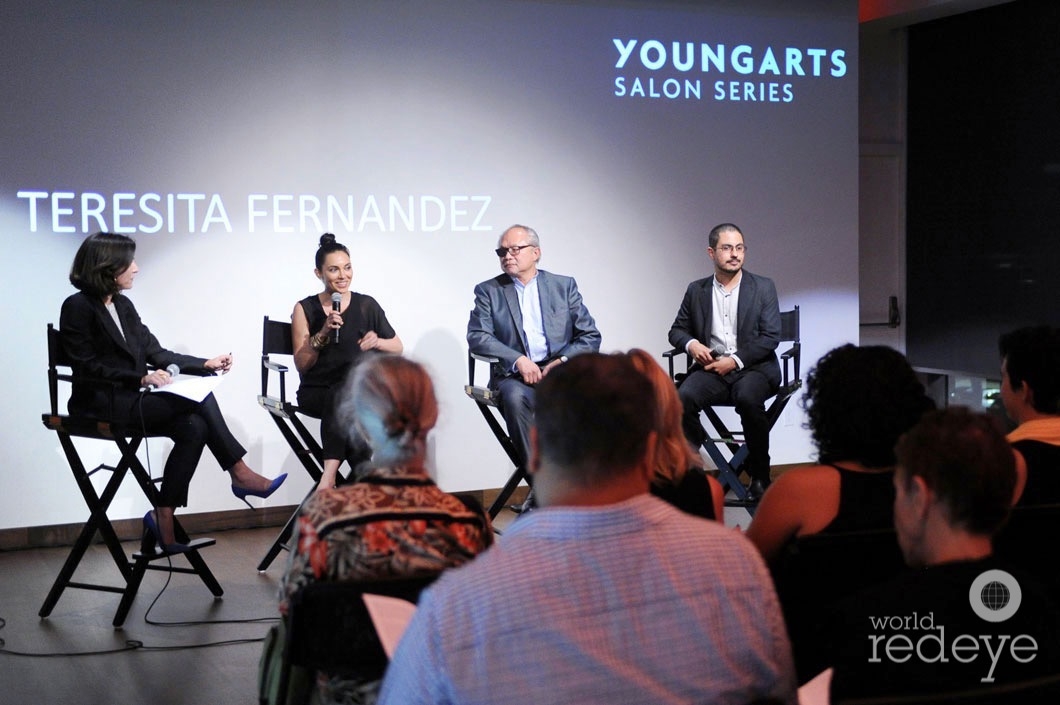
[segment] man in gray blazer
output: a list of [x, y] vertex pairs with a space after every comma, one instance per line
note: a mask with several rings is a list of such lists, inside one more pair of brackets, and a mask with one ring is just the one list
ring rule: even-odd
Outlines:
[[574, 279], [537, 269], [541, 254], [539, 237], [535, 229], [522, 225], [512, 225], [501, 234], [496, 251], [503, 273], [474, 287], [475, 303], [466, 329], [470, 352], [500, 359], [491, 370], [490, 386], [500, 393], [500, 409], [524, 469], [529, 455], [529, 429], [533, 422], [534, 406], [534, 386], [556, 366], [577, 354], [599, 351], [601, 338], [594, 321], [585, 306]]
[[751, 478], [750, 497], [755, 500], [770, 483], [769, 428], [764, 402], [776, 393], [781, 380], [781, 372], [775, 351], [779, 343], [781, 327], [777, 293], [773, 281], [744, 270], [745, 245], [742, 232], [735, 224], [724, 223], [709, 231], [707, 252], [714, 265], [714, 275], [690, 283], [669, 333], [669, 342], [675, 347], [686, 350], [695, 363], [678, 390], [684, 409], [683, 425], [686, 437], [697, 449], [708, 438], [699, 420], [700, 410], [715, 404], [733, 404], [741, 419], [748, 450], [747, 471]]

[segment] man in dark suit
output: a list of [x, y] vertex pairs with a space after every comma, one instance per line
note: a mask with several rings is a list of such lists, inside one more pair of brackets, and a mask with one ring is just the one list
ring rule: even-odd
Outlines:
[[781, 373], [775, 351], [780, 339], [781, 325], [776, 289], [772, 280], [743, 270], [746, 249], [742, 232], [735, 224], [724, 223], [709, 231], [707, 252], [714, 265], [714, 275], [690, 283], [669, 333], [669, 342], [675, 347], [685, 350], [694, 361], [694, 366], [678, 390], [684, 409], [683, 425], [686, 436], [695, 447], [702, 445], [707, 437], [699, 420], [700, 411], [710, 405], [732, 403], [741, 419], [748, 450], [747, 471], [751, 478], [749, 494], [752, 499], [758, 498], [770, 482], [769, 431], [765, 402], [779, 388]]
[[529, 432], [534, 412], [534, 386], [556, 366], [577, 354], [599, 351], [601, 338], [594, 321], [585, 306], [574, 279], [537, 269], [541, 254], [538, 234], [531, 227], [514, 224], [502, 233], [496, 252], [504, 273], [477, 285], [474, 290], [475, 302], [467, 329], [468, 346], [472, 353], [498, 358], [500, 362], [492, 367], [490, 386], [500, 393], [500, 408], [524, 469], [529, 455]]

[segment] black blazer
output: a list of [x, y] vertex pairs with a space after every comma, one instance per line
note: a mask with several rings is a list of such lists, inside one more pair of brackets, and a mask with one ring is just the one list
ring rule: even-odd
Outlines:
[[117, 410], [129, 410], [139, 391], [142, 377], [148, 373], [148, 363], [157, 369], [176, 363], [183, 371], [203, 371], [205, 359], [177, 353], [163, 348], [140, 319], [132, 302], [121, 294], [112, 298], [124, 333], [124, 337], [101, 300], [76, 292], [62, 303], [60, 318], [60, 337], [65, 354], [71, 362], [75, 376], [82, 376], [112, 383], [111, 387], [97, 384], [74, 383], [68, 406], [70, 413], [113, 419]]
[[[772, 280], [744, 270], [740, 288], [737, 316], [737, 354], [746, 369], [755, 369], [765, 374], [772, 384], [780, 385], [781, 373], [775, 351], [780, 342], [781, 324], [776, 288]], [[709, 347], [713, 309], [712, 289], [714, 280], [712, 276], [691, 282], [688, 286], [677, 315], [669, 332], [669, 342], [676, 348], [683, 350], [689, 341], [695, 339]]]

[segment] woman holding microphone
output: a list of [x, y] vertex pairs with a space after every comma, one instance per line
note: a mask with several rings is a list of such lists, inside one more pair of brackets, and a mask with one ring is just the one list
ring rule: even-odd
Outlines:
[[370, 296], [351, 291], [352, 267], [348, 249], [336, 240], [332, 233], [321, 235], [315, 258], [315, 274], [323, 284], [323, 291], [306, 297], [296, 304], [292, 313], [292, 339], [295, 365], [300, 375], [300, 385], [297, 394], [298, 405], [304, 411], [321, 419], [321, 436], [324, 466], [319, 488], [326, 489], [336, 486], [339, 465], [346, 459], [352, 471], [371, 456], [368, 446], [357, 433], [335, 422], [336, 394], [353, 368], [373, 351], [401, 354], [403, 345], [379, 304]]

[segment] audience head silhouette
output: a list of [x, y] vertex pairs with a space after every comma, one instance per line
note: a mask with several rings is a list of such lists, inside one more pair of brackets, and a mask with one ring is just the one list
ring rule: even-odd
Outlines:
[[437, 421], [438, 409], [433, 384], [427, 371], [418, 363], [403, 357], [391, 355], [377, 355], [367, 359], [357, 366], [347, 390], [346, 400], [341, 404], [341, 412], [346, 420], [360, 430], [372, 451], [372, 465], [379, 467], [395, 466], [411, 463], [422, 463], [426, 452], [426, 437]]
[[642, 492], [647, 490], [656, 426], [654, 392], [648, 379], [637, 370], [628, 356], [591, 353], [578, 356], [552, 370], [537, 386], [535, 429], [532, 438], [531, 470], [535, 475], [535, 492], [540, 488], [540, 500], [543, 504], [554, 479], [571, 488], [588, 489], [602, 497], [608, 494], [603, 489], [631, 480], [636, 484], [643, 480]]
[[807, 426], [818, 449], [820, 462], [856, 461], [869, 468], [889, 467], [895, 463], [893, 448], [899, 436], [914, 425], [926, 411], [933, 409], [934, 405], [905, 357], [894, 349], [883, 346], [858, 347], [848, 343], [825, 354], [807, 376], [805, 397], [802, 402], [808, 416]]

